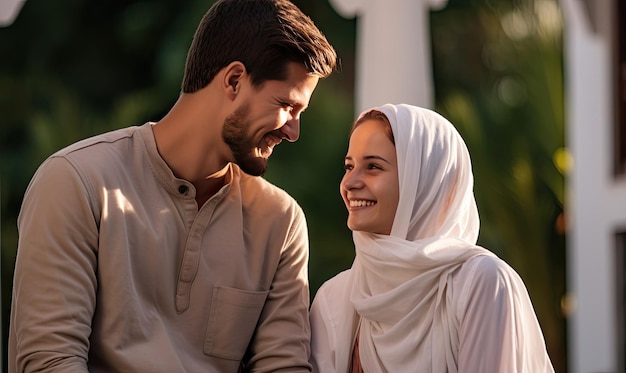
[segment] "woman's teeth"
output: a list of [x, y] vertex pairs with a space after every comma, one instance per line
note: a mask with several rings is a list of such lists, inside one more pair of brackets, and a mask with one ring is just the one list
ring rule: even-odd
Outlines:
[[371, 206], [375, 204], [375, 202], [363, 200], [350, 200], [349, 203], [350, 203], [350, 207], [360, 207]]

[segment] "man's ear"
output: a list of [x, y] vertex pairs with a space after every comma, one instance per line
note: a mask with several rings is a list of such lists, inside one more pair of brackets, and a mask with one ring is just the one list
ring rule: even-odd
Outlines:
[[239, 93], [240, 93], [243, 79], [247, 76], [247, 72], [245, 66], [241, 61], [237, 61], [232, 62], [224, 68], [224, 73], [222, 77], [222, 86], [224, 90], [226, 95], [229, 99], [234, 100]]

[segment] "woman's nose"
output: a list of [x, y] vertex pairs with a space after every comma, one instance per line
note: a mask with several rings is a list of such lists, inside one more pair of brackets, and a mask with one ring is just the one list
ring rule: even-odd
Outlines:
[[361, 179], [359, 174], [353, 170], [347, 172], [346, 173], [342, 179], [341, 184], [342, 188], [346, 190], [350, 190], [357, 189], [363, 186], [363, 183]]

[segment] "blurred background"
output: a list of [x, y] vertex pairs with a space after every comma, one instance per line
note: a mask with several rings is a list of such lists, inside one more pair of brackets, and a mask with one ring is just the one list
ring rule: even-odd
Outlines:
[[[430, 12], [430, 23], [434, 84], [434, 108], [449, 119], [466, 139], [474, 164], [476, 197], [481, 217], [480, 244], [495, 252], [519, 272], [526, 284], [537, 313], [556, 372], [566, 372], [566, 266], [564, 200], [564, 179], [570, 163], [564, 144], [563, 50], [561, 15], [557, 0], [450, 0], [444, 9]], [[12, 25], [0, 29], [1, 262], [3, 367], [6, 367], [6, 344], [13, 267], [17, 243], [16, 220], [25, 188], [38, 165], [49, 155], [68, 144], [105, 131], [160, 119], [177, 99], [187, 50], [197, 24], [213, 1], [201, 0], [104, 1], [82, 0], [28, 0]], [[345, 226], [346, 212], [338, 192], [347, 144], [347, 133], [355, 113], [355, 45], [357, 20], [341, 18], [327, 1], [293, 0], [320, 27], [341, 57], [341, 69], [320, 83], [302, 120], [300, 141], [282, 145], [274, 152], [266, 178], [289, 192], [302, 206], [308, 218], [310, 241], [310, 277], [312, 297], [322, 282], [350, 266], [354, 255], [350, 231]]]

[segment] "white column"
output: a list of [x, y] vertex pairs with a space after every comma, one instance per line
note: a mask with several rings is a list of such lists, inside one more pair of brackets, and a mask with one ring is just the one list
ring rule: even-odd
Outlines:
[[0, 0], [0, 27], [7, 27], [11, 25], [14, 21], [19, 13], [26, 0]]
[[357, 22], [355, 109], [357, 113], [367, 108], [388, 103], [407, 103], [430, 108], [434, 106], [429, 17], [430, 9], [445, 7], [447, 0], [329, 0], [339, 14], [346, 18], [358, 17]]
[[570, 373], [603, 372], [615, 372], [617, 368], [616, 292], [615, 259], [616, 248], [615, 234], [626, 226], [626, 178], [614, 178], [612, 169], [614, 114], [614, 88], [612, 28], [611, 8], [614, 0], [561, 0], [565, 23], [564, 44], [564, 64], [566, 87], [566, 142], [574, 160], [574, 167], [567, 180], [568, 202], [566, 209], [570, 223], [567, 239], [568, 267], [568, 290], [575, 300], [576, 306], [568, 321], [569, 339], [568, 354]]

